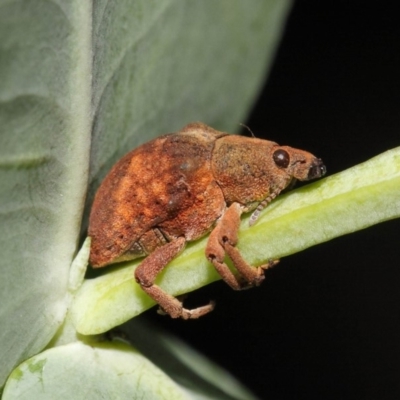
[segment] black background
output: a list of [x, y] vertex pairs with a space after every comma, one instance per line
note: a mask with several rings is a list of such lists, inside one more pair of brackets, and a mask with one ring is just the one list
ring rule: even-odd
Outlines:
[[[267, 279], [260, 288], [236, 293], [220, 281], [190, 295], [190, 300], [202, 304], [211, 298], [217, 300], [217, 307], [213, 313], [197, 321], [178, 321], [158, 316], [153, 308], [139, 318], [150, 320], [184, 339], [189, 344], [230, 371], [262, 399], [400, 399], [400, 325], [399, 220], [394, 220], [317, 246], [282, 260], [279, 266], [267, 272]], [[298, 1], [290, 15], [273, 69], [247, 124], [257, 136], [310, 151], [323, 159], [330, 174], [346, 169], [400, 144], [400, 18], [389, 2], [327, 1]]]

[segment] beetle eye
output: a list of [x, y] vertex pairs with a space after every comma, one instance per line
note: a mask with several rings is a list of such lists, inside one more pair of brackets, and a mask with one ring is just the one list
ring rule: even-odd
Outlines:
[[290, 159], [289, 155], [285, 150], [279, 149], [280, 150], [276, 150], [273, 154], [273, 159], [275, 163], [278, 167], [284, 168], [288, 167]]

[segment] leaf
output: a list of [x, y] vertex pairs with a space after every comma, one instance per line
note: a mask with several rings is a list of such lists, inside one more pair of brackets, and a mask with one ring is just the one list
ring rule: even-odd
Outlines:
[[254, 395], [245, 388], [232, 376], [178, 339], [170, 336], [164, 332], [160, 331], [158, 327], [135, 319], [128, 322], [124, 327], [129, 333], [140, 351], [160, 368], [167, 372], [172, 379], [191, 393], [194, 398], [198, 398], [204, 400], [208, 399], [229, 400], [250, 400], [255, 399]]
[[47, 350], [19, 365], [11, 374], [4, 389], [2, 400], [13, 399], [70, 399], [72, 394], [76, 399], [125, 398], [203, 400], [211, 399], [231, 400], [256, 399], [253, 395], [241, 386], [235, 379], [177, 340], [157, 333], [149, 326], [138, 327], [136, 323], [135, 331], [139, 336], [145, 334], [147, 338], [149, 329], [153, 332], [152, 349], [157, 353], [155, 358], [162, 363], [168, 375], [162, 371], [135, 349], [127, 344], [118, 341], [108, 342], [72, 343]]
[[[93, 100], [95, 109], [91, 155], [90, 193], [94, 191], [110, 168], [121, 156], [142, 143], [161, 134], [177, 131], [189, 122], [200, 121], [231, 131], [238, 130], [240, 122], [244, 120], [254, 100], [254, 95], [260, 88], [260, 81], [265, 73], [265, 66], [271, 64], [272, 58], [290, 2], [277, 0], [253, 0], [249, 3], [226, 1], [178, 2], [170, 0], [162, 2], [146, 1], [124, 2], [124, 6], [103, 0], [95, 10], [94, 33], [95, 62], [99, 57], [102, 61], [94, 64]], [[101, 21], [101, 29], [97, 30], [95, 26]], [[110, 46], [117, 41], [119, 46]]]
[[43, 349], [63, 322], [69, 303], [68, 287], [69, 269], [77, 249], [85, 199], [89, 185], [88, 207], [93, 193], [112, 163], [131, 148], [159, 134], [176, 130], [192, 120], [201, 120], [222, 130], [231, 130], [243, 121], [273, 55], [290, 2], [281, 0], [215, 1], [188, 2], [143, 0], [110, 2], [103, 0], [91, 2], [77, 0], [61, 1], [0, 0], [0, 216], [0, 272], [0, 323], [2, 327], [0, 338], [0, 386], [15, 365]]
[[0, 355], [0, 387], [13, 366], [42, 349], [50, 340], [63, 320], [67, 309], [67, 288], [69, 267], [76, 249], [88, 176], [88, 161], [91, 123], [90, 114], [90, 38], [81, 29], [90, 13], [89, 2], [82, 2], [77, 11], [70, 3], [59, 4], [40, 0], [33, 2], [25, 1], [1, 2], [0, 25], [0, 151], [0, 252], [1, 256], [0, 305]]
[[191, 398], [175, 383], [164, 373], [134, 349], [122, 343], [100, 343], [90, 346], [78, 342], [47, 350], [23, 363], [14, 370], [6, 384], [3, 395], [3, 400], [12, 399], [71, 399], [71, 397], [78, 399], [94, 399], [105, 398], [109, 399], [124, 398], [170, 399], [185, 400]]
[[[243, 218], [239, 238], [238, 247], [247, 261], [253, 265], [261, 265], [269, 259], [275, 259], [295, 253], [309, 247], [390, 219], [400, 217], [400, 146], [350, 169], [281, 196], [264, 211], [256, 225], [249, 228], [249, 216]], [[119, 267], [110, 268], [100, 277], [86, 281], [77, 293], [71, 311], [71, 315], [78, 332], [85, 334], [94, 334], [103, 332], [126, 321], [151, 307], [155, 304], [140, 288], [133, 278], [133, 271], [142, 260], [138, 260]], [[211, 265], [206, 261], [204, 253], [207, 237], [188, 246], [184, 252], [170, 263], [157, 280], [158, 284], [166, 291], [174, 296], [190, 292], [220, 278]]]

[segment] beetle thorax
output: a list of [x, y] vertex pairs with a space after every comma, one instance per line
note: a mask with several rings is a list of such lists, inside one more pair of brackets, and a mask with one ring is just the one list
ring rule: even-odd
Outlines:
[[276, 167], [271, 155], [277, 145], [273, 142], [254, 138], [247, 138], [234, 135], [230, 135], [218, 139], [213, 150], [212, 161], [212, 168], [215, 179], [223, 192], [225, 199], [228, 204], [235, 202], [248, 206], [252, 203], [263, 200], [277, 187], [285, 186], [289, 183], [287, 173], [283, 170]]

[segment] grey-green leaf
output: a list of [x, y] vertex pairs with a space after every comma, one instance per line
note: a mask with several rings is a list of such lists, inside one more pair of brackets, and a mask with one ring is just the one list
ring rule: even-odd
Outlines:
[[193, 398], [201, 400], [255, 400], [255, 396], [231, 375], [222, 369], [178, 339], [173, 337], [162, 331], [156, 326], [135, 319], [130, 321], [121, 328], [128, 330], [130, 336], [140, 351], [160, 368], [167, 372], [172, 379], [191, 393]]
[[161, 134], [177, 131], [189, 122], [202, 121], [217, 129], [233, 132], [239, 130], [239, 123], [244, 121], [258, 91], [266, 69], [271, 63], [290, 1], [274, 0], [253, 0], [249, 2], [204, 0], [199, 2], [183, 2], [172, 0], [157, 2], [152, 0], [112, 2], [101, 0], [94, 11], [94, 36], [93, 103], [94, 107], [93, 140], [91, 154], [90, 196], [97, 187], [114, 162], [129, 150], [150, 139]]
[[91, 123], [90, 113], [91, 59], [90, 36], [82, 30], [91, 14], [89, 3], [39, 1], [24, 1], [0, 2], [0, 188], [0, 251], [1, 255], [0, 306], [0, 385], [16, 363], [41, 350], [52, 337], [64, 318], [67, 306], [66, 295], [69, 267], [76, 249], [87, 182]]
[[232, 131], [245, 118], [273, 55], [290, 2], [282, 0], [249, 0], [245, 2], [228, 0], [179, 1], [125, 0], [112, 2], [103, 0], [93, 2], [77, 0], [0, 0], [0, 252], [1, 256], [0, 305], [0, 338], [0, 387], [10, 371], [17, 363], [38, 352], [48, 343], [64, 320], [69, 303], [68, 276], [70, 266], [77, 249], [85, 199], [89, 184], [88, 204], [99, 182], [116, 159], [136, 145], [162, 133], [176, 130], [192, 120], [200, 120], [222, 130]]
[[3, 393], [3, 400], [20, 399], [43, 399], [79, 399], [96, 400], [101, 398], [108, 399], [165, 399], [188, 400], [192, 398], [166, 375], [138, 352], [125, 344], [107, 343], [90, 346], [77, 342], [47, 350], [32, 358], [27, 360], [15, 369], [8, 380]]

